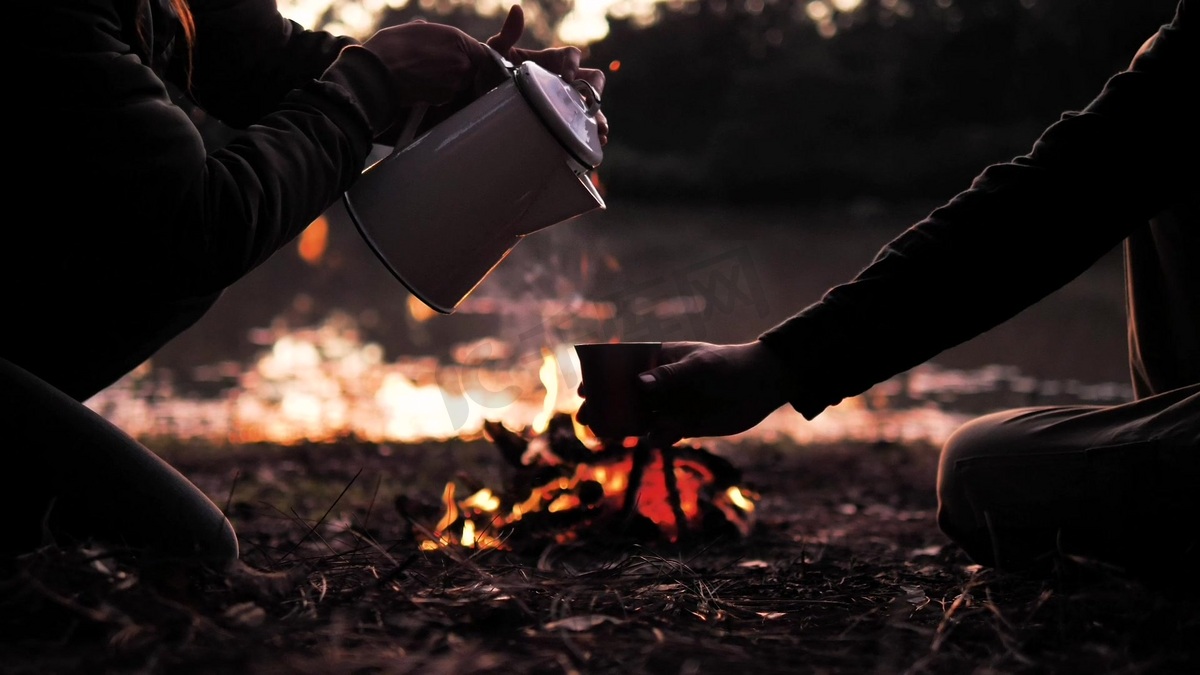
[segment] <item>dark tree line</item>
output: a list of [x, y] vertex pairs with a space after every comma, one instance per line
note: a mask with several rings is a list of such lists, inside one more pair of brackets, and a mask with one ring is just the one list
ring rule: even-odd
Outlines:
[[[599, 173], [611, 195], [640, 200], [815, 201], [865, 197], [884, 200], [944, 198], [963, 187], [984, 165], [1026, 152], [1039, 132], [1064, 112], [1084, 106], [1110, 76], [1126, 65], [1139, 45], [1172, 16], [1177, 0], [865, 0], [855, 11], [830, 16], [824, 27], [805, 13], [808, 0], [691, 0], [659, 4], [657, 21], [645, 28], [628, 19], [610, 19], [610, 35], [586, 47], [585, 64], [609, 72], [603, 106], [612, 126], [612, 138]], [[442, 14], [424, 11], [414, 2], [385, 16], [385, 25], [421, 18], [452, 23], [481, 38], [497, 30], [499, 16], [479, 17], [465, 4], [448, 3]], [[527, 33], [520, 46], [545, 46], [573, 0], [525, 0]]]
[[685, 11], [663, 12], [657, 24], [641, 29], [626, 21], [613, 21], [610, 36], [588, 48], [588, 64], [604, 67], [617, 60], [621, 68], [610, 72], [603, 106], [614, 128], [601, 174], [611, 193], [639, 199], [813, 200], [865, 197], [888, 199], [942, 197], [963, 186], [982, 166], [1026, 151], [1040, 130], [1066, 110], [1083, 107], [1113, 73], [1125, 66], [1139, 45], [1172, 16], [1176, 0], [970, 0], [943, 9], [933, 0], [910, 0], [911, 13], [901, 17], [877, 0], [869, 0], [860, 11], [835, 19], [836, 35], [823, 38], [811, 21], [797, 21], [793, 2], [766, 3], [752, 14], [739, 2], [694, 2]]

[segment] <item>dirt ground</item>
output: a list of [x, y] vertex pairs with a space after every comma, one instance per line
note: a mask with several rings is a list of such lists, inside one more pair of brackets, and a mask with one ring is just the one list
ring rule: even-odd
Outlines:
[[352, 441], [302, 447], [196, 448], [165, 443], [156, 448], [225, 508], [239, 533], [243, 564], [223, 574], [98, 547], [47, 548], [17, 560], [0, 583], [0, 672], [8, 674], [92, 673], [433, 674], [448, 673], [972, 673], [1186, 673], [1200, 662], [1200, 605], [1192, 579], [1140, 582], [1098, 562], [1063, 556], [1047, 577], [1004, 574], [976, 566], [942, 536], [934, 522], [936, 454], [932, 448], [885, 445], [813, 447], [761, 442], [711, 447], [741, 473], [737, 484], [758, 497], [750, 533], [716, 529], [674, 545], [649, 537], [584, 531], [577, 541], [563, 544], [528, 536], [521, 550], [472, 550], [455, 545], [422, 551], [420, 533], [444, 514], [443, 489], [448, 481], [498, 487], [511, 484], [514, 472], [490, 439], [406, 445], [377, 445]]

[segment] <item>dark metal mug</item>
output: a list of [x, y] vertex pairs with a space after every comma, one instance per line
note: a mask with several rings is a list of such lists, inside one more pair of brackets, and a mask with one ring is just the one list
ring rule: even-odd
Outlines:
[[618, 438], [644, 435], [648, 430], [650, 422], [642, 405], [639, 374], [655, 367], [658, 363], [661, 346], [660, 342], [626, 342], [622, 343], [598, 343], [578, 344], [574, 347], [580, 363], [582, 384], [588, 404], [589, 427], [598, 438]]

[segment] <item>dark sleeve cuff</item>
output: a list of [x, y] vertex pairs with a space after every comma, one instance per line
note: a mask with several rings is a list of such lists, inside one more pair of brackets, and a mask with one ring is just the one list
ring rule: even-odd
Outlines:
[[392, 126], [400, 110], [397, 100], [397, 90], [392, 75], [380, 59], [367, 49], [357, 45], [351, 45], [342, 49], [338, 57], [319, 79], [339, 85], [348, 92], [351, 100], [361, 110], [371, 127], [373, 136], [377, 136]]
[[788, 385], [786, 394], [789, 405], [806, 419], [811, 421], [827, 408], [841, 402], [842, 397], [828, 393], [832, 389], [826, 385], [827, 376], [819, 366], [818, 362], [831, 356], [827, 351], [800, 336], [803, 331], [800, 325], [805, 319], [797, 316], [767, 330], [757, 339], [785, 364]]

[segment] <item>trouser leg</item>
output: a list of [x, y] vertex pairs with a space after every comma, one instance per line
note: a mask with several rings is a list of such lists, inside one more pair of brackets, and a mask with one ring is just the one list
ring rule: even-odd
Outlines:
[[5, 403], [6, 426], [3, 443], [8, 461], [0, 476], [0, 504], [9, 524], [14, 526], [11, 537], [0, 541], [0, 551], [11, 554], [35, 549], [46, 532], [57, 538], [90, 539], [142, 549], [156, 555], [185, 557], [223, 568], [239, 556], [236, 535], [221, 510], [198, 488], [166, 462], [86, 406], [4, 359], [0, 359], [0, 392]]
[[940, 461], [938, 480], [938, 522], [944, 532], [962, 546], [977, 563], [1009, 569], [1028, 568], [1050, 560], [1055, 552], [1088, 556], [1131, 567], [1181, 565], [1186, 559], [1195, 563], [1200, 518], [1200, 385], [1193, 385], [1117, 406], [1073, 406], [1028, 408], [989, 414], [966, 424], [947, 439]]

